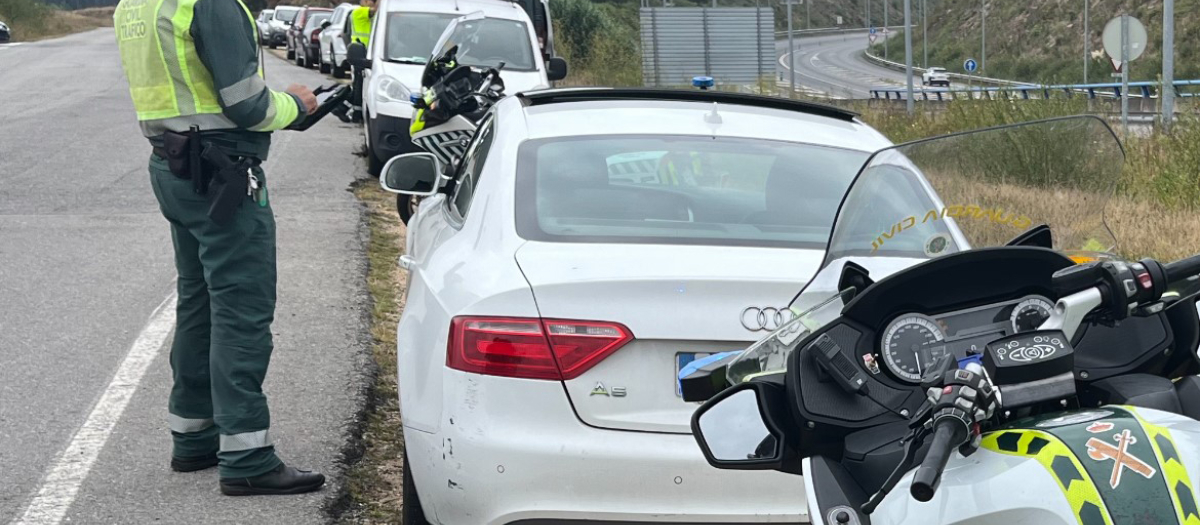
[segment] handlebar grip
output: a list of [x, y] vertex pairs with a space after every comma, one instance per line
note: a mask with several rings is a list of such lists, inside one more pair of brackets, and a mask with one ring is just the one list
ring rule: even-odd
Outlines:
[[1195, 276], [1200, 275], [1200, 254], [1192, 257], [1184, 259], [1164, 265], [1169, 285], [1177, 283]]
[[936, 421], [932, 440], [926, 456], [916, 471], [913, 478], [910, 491], [915, 500], [926, 502], [932, 499], [940, 483], [940, 478], [953, 450], [966, 440], [967, 434], [967, 429], [963, 422], [953, 417], [942, 417]]

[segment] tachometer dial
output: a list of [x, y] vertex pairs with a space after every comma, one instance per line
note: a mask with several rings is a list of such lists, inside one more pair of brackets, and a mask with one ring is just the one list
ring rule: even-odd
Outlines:
[[1038, 297], [1034, 297], [1022, 301], [1015, 306], [1010, 317], [1011, 325], [1015, 333], [1021, 333], [1035, 330], [1050, 317], [1054, 306], [1048, 300]]
[[889, 327], [882, 341], [883, 345], [882, 351], [884, 362], [892, 373], [903, 380], [919, 382], [923, 374], [939, 358], [945, 354], [944, 335], [942, 331], [934, 321], [926, 317], [918, 315], [911, 315], [896, 319]]

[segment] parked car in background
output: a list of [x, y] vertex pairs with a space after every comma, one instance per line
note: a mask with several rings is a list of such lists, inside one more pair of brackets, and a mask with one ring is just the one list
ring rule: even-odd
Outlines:
[[950, 87], [951, 83], [949, 75], [945, 68], [937, 67], [930, 67], [922, 76], [922, 81], [925, 86], [937, 86]]
[[349, 3], [344, 3], [339, 5], [333, 10], [333, 14], [324, 26], [319, 36], [320, 56], [320, 69], [322, 73], [331, 73], [336, 78], [345, 78], [349, 69], [346, 60], [346, 46], [343, 36], [345, 23], [350, 13], [356, 6]]
[[385, 0], [377, 14], [367, 55], [371, 67], [365, 72], [364, 120], [369, 172], [378, 176], [384, 163], [395, 155], [420, 150], [411, 143], [409, 132], [413, 111], [411, 95], [420, 92], [422, 73], [438, 40], [451, 21], [463, 15], [479, 16], [477, 33], [459, 49], [458, 64], [476, 67], [496, 67], [503, 63], [502, 75], [506, 93], [512, 94], [548, 86], [566, 74], [564, 61], [562, 71], [550, 71], [549, 65], [557, 61], [544, 59], [535, 28], [528, 14], [512, 2], [501, 0]]
[[0, 21], [0, 42], [9, 42], [12, 38], [11, 29], [2, 21]]
[[404, 182], [425, 198], [410, 223], [401, 265], [409, 271], [409, 287], [397, 333], [398, 386], [405, 439], [402, 523], [441, 525], [535, 523], [822, 523], [807, 515], [802, 477], [783, 474], [712, 469], [695, 443], [690, 422], [697, 405], [681, 399], [677, 373], [696, 357], [746, 348], [772, 327], [746, 320], [747, 312], [783, 310], [819, 267], [841, 198], [872, 151], [892, 145], [885, 137], [844, 110], [798, 101], [703, 91], [662, 92], [595, 88], [532, 91], [500, 100], [484, 118], [461, 160], [444, 173], [429, 153], [394, 158], [385, 170], [385, 187]]
[[270, 9], [262, 10], [256, 20], [256, 22], [260, 45], [268, 45], [271, 34], [271, 27], [270, 23], [273, 17], [274, 10]]
[[282, 44], [286, 44], [287, 38], [287, 31], [295, 17], [301, 8], [294, 6], [287, 6], [281, 5], [276, 7], [269, 23], [270, 29], [268, 43], [269, 47], [273, 49]]
[[303, 7], [297, 15], [288, 31], [288, 57], [294, 59], [297, 66], [306, 67], [311, 67], [317, 63], [318, 41], [318, 33], [323, 22], [327, 20], [332, 13], [332, 9], [315, 7]]

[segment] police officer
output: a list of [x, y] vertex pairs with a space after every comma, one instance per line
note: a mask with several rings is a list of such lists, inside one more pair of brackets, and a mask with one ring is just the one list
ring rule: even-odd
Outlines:
[[[154, 148], [148, 165], [152, 187], [171, 229], [178, 279], [177, 325], [170, 358], [174, 382], [170, 395], [168, 423], [173, 439], [172, 469], [183, 473], [219, 466], [220, 488], [227, 495], [292, 494], [318, 490], [326, 480], [321, 474], [285, 466], [275, 453], [269, 431], [270, 417], [262, 386], [273, 347], [271, 330], [276, 300], [276, 250], [275, 221], [266, 195], [266, 178], [258, 164], [267, 158], [272, 131], [282, 129], [317, 109], [312, 91], [297, 84], [280, 93], [266, 87], [258, 52], [256, 23], [240, 0], [121, 0], [114, 17], [121, 57], [141, 129]], [[205, 188], [213, 166], [199, 163], [177, 163], [180, 144], [168, 144], [168, 138], [187, 137], [186, 150], [197, 140], [241, 168], [222, 172], [238, 193], [232, 213], [219, 223], [208, 215], [217, 180]], [[178, 135], [195, 129], [195, 135]]]
[[[372, 0], [360, 0], [360, 6], [352, 10], [346, 21], [346, 27], [343, 34], [347, 40], [347, 45], [354, 43], [361, 43], [369, 49], [373, 18], [375, 14], [376, 2]], [[353, 122], [362, 122], [363, 75], [361, 68], [355, 67], [353, 71], [353, 89], [350, 102], [352, 113]]]

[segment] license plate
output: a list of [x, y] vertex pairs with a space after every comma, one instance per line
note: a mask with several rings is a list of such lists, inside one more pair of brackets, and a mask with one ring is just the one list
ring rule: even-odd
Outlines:
[[682, 397], [681, 386], [679, 379], [680, 372], [689, 364], [698, 359], [702, 359], [712, 355], [712, 353], [676, 353], [676, 363], [677, 363], [675, 375], [676, 391], [677, 397]]

